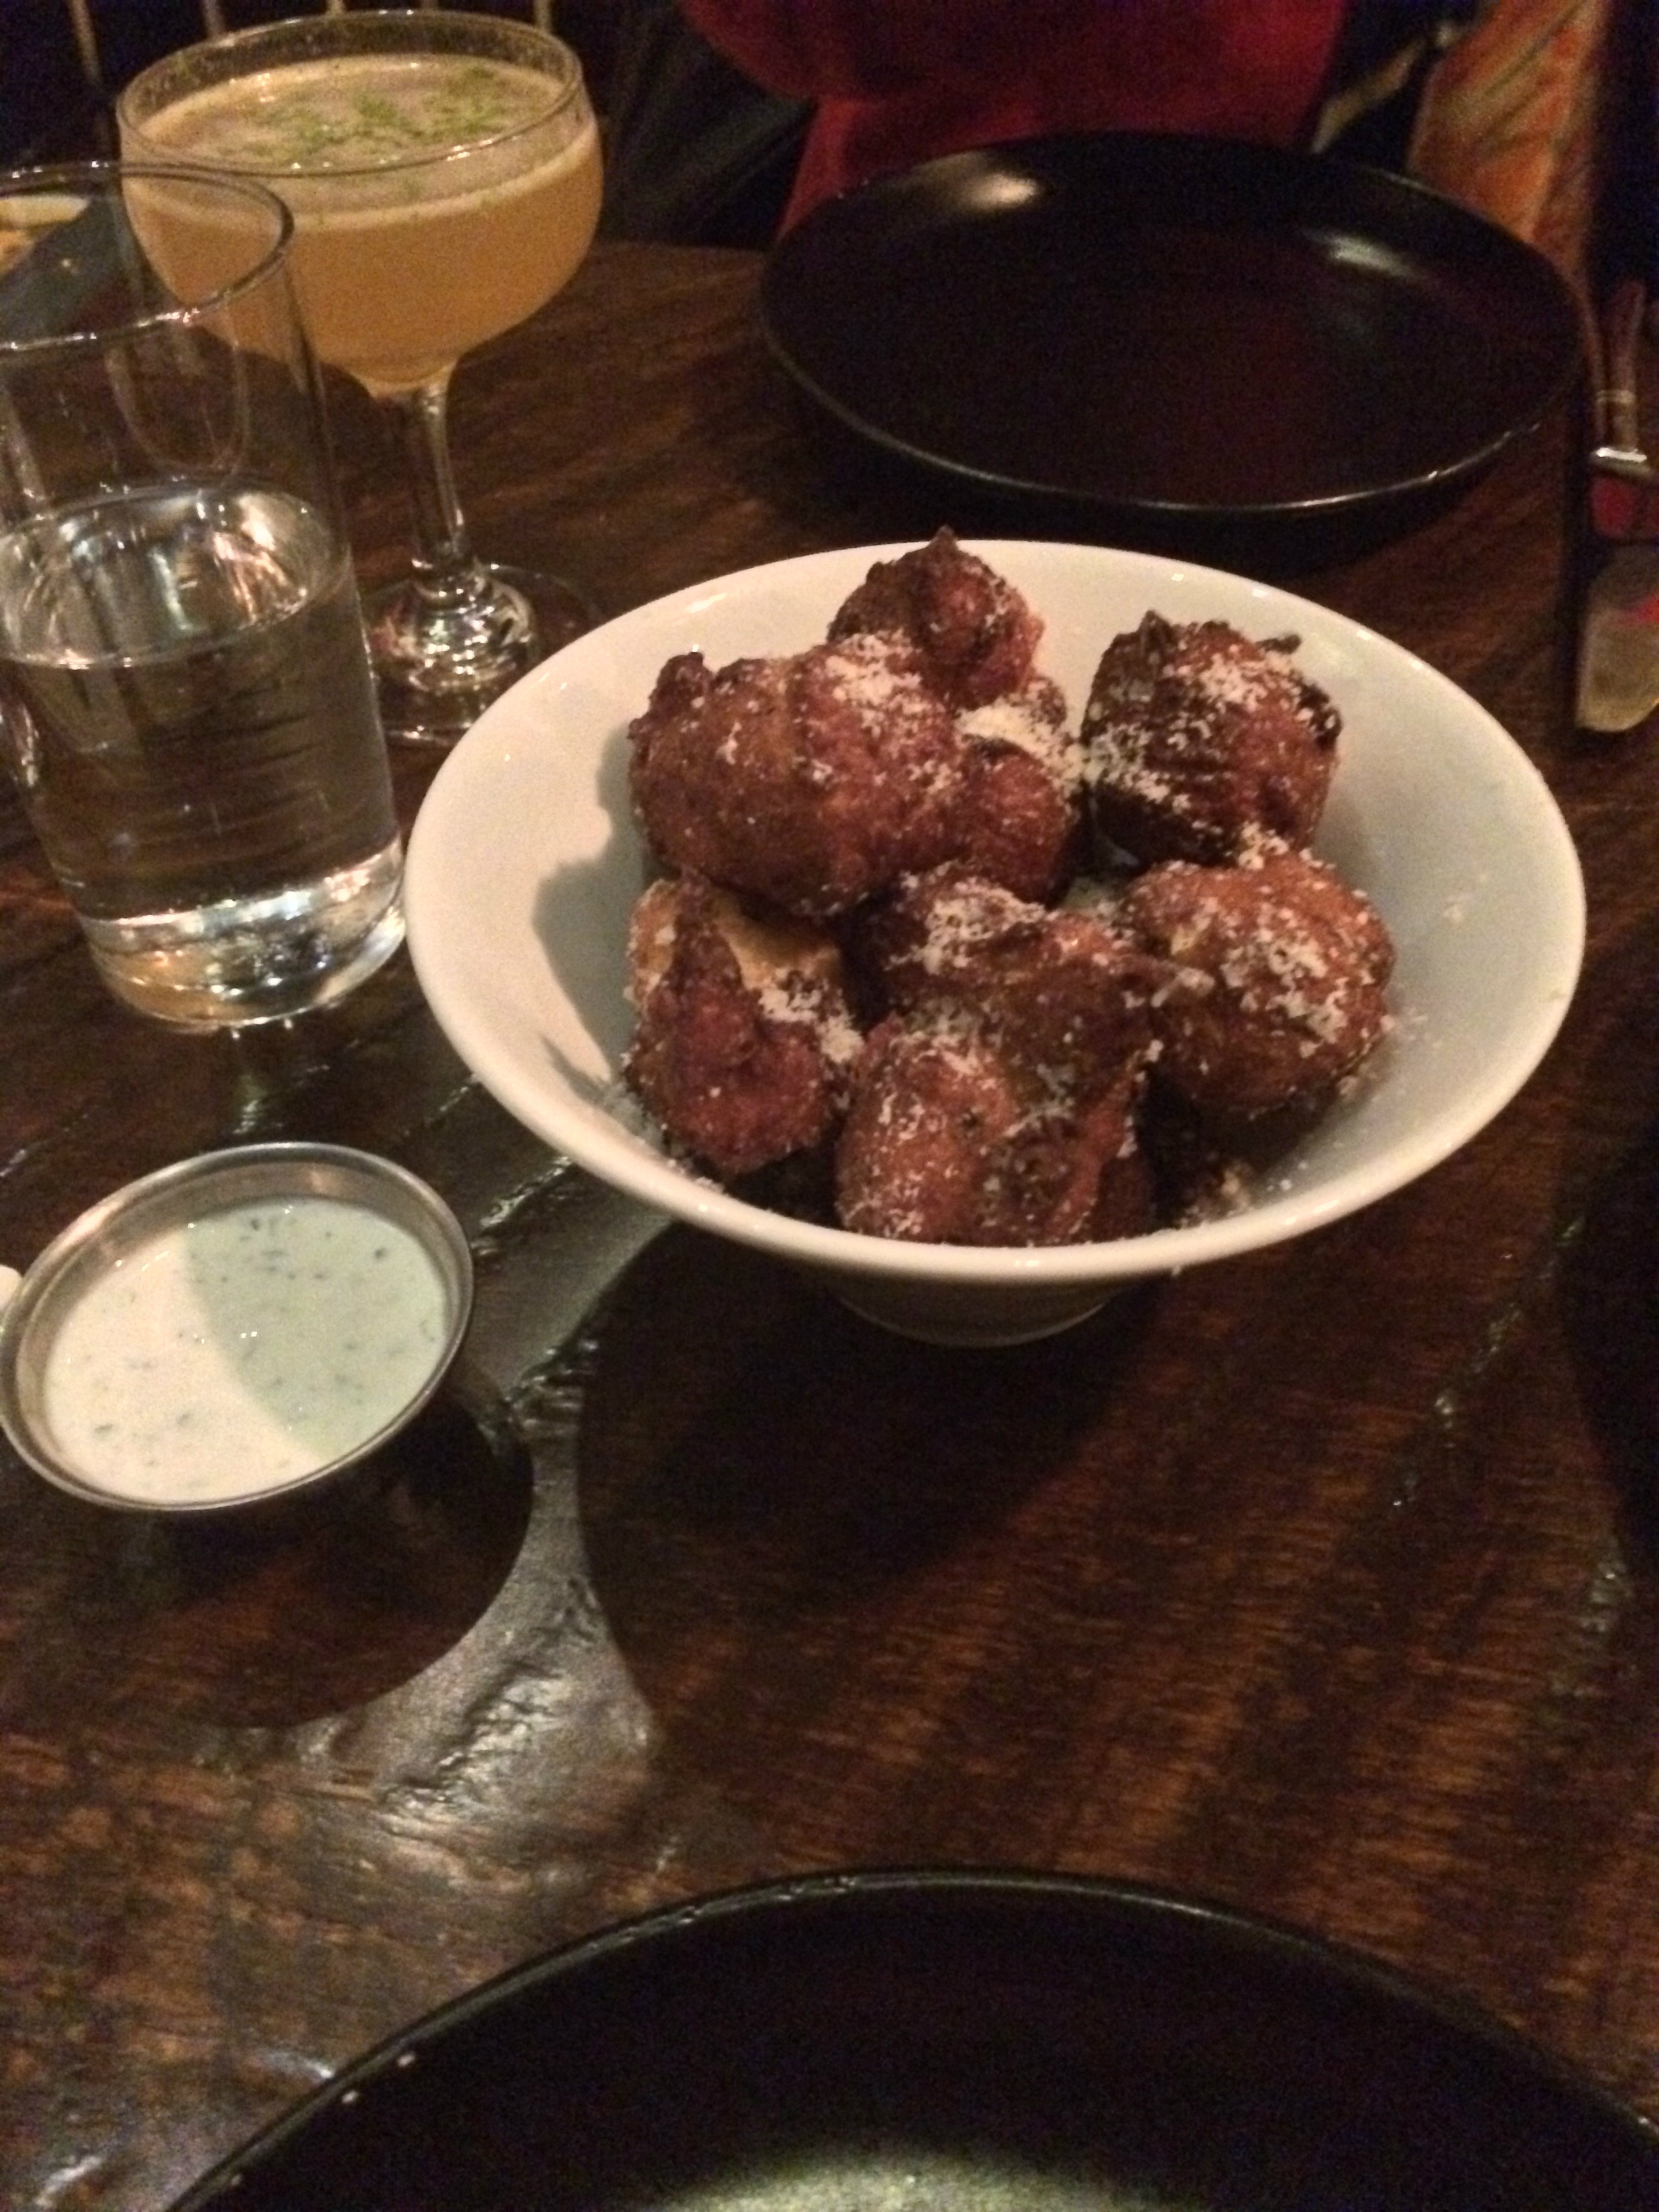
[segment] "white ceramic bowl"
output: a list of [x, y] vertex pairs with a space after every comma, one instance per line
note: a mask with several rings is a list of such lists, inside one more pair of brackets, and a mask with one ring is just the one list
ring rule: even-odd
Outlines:
[[669, 655], [696, 647], [713, 663], [808, 646], [871, 564], [905, 549], [880, 545], [805, 556], [729, 575], [665, 598], [599, 628], [538, 666], [483, 714], [442, 765], [410, 840], [405, 899], [410, 954], [430, 1006], [457, 1051], [489, 1091], [534, 1133], [640, 1202], [811, 1271], [871, 1320], [936, 1342], [994, 1344], [1045, 1334], [1079, 1322], [1126, 1281], [1221, 1259], [1305, 1233], [1382, 1197], [1442, 1162], [1498, 1114], [1532, 1073], [1557, 1031], [1576, 985], [1584, 937], [1583, 881], [1569, 834], [1543, 781], [1502, 726], [1446, 678], [1377, 635], [1285, 591], [1188, 563], [1083, 545], [979, 540], [971, 547], [1024, 592], [1048, 624], [1039, 659], [1079, 714], [1101, 650], [1152, 607], [1176, 621], [1222, 617], [1253, 636], [1300, 635], [1299, 665], [1332, 695], [1345, 719], [1337, 772], [1316, 849], [1374, 900], [1395, 936], [1396, 1029], [1353, 1097], [1334, 1106], [1247, 1210], [1211, 1223], [1118, 1241], [1036, 1249], [973, 1249], [880, 1240], [793, 1220], [737, 1200], [665, 1159], [614, 1110], [633, 1017], [624, 993], [626, 923], [646, 872], [626, 794], [627, 729]]

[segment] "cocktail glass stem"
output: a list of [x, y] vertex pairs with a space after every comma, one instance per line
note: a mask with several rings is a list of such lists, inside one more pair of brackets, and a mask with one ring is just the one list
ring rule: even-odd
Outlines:
[[399, 416], [414, 507], [416, 547], [414, 571], [434, 596], [452, 596], [465, 587], [487, 583], [487, 573], [472, 552], [454, 484], [447, 435], [447, 398], [449, 374], [447, 370], [391, 401]]
[[389, 398], [401, 431], [413, 509], [416, 550], [409, 579], [370, 605], [369, 635], [387, 734], [449, 743], [502, 688], [537, 659], [544, 647], [534, 609], [524, 593], [474, 554], [455, 488], [447, 431], [447, 369], [417, 386]]

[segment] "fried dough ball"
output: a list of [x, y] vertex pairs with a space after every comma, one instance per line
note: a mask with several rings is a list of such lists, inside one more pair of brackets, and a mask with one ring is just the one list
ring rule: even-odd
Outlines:
[[1376, 911], [1326, 865], [1286, 848], [1257, 853], [1243, 866], [1210, 868], [1177, 860], [1152, 867], [1130, 884], [1121, 902], [1123, 920], [1151, 951], [1172, 963], [1175, 973], [1154, 1002], [1152, 1018], [1159, 1042], [1158, 1079], [1204, 1113], [1247, 1119], [1320, 1099], [1364, 1059], [1389, 1026], [1384, 989], [1393, 966], [1393, 945]]
[[1103, 1089], [1143, 1060], [1152, 1041], [1151, 1002], [1169, 980], [1166, 968], [1091, 913], [1042, 908], [949, 865], [907, 880], [866, 922], [858, 947], [893, 1011], [912, 1016], [948, 1012], [975, 1023], [1050, 1092]]
[[1096, 823], [1103, 836], [1142, 863], [1176, 859], [1212, 864], [1236, 860], [1252, 841], [1266, 834], [1297, 848], [1306, 846], [1320, 818], [1334, 768], [1341, 717], [1325, 693], [1297, 672], [1290, 657], [1298, 641], [1292, 638], [1255, 643], [1222, 620], [1177, 624], [1149, 611], [1135, 631], [1121, 634], [1107, 647], [1097, 666], [1081, 726]]
[[1227, 1210], [1385, 1033], [1392, 945], [1370, 904], [1307, 852], [1334, 771], [1340, 716], [1291, 661], [1296, 639], [1255, 641], [1221, 620], [1177, 624], [1154, 611], [1104, 649], [1078, 735], [1059, 688], [1035, 667], [1043, 624], [1015, 587], [942, 530], [927, 544], [872, 567], [834, 615], [825, 641], [797, 653], [712, 668], [695, 652], [667, 662], [630, 733], [630, 794], [645, 837], [669, 872], [639, 901], [629, 943], [638, 1023], [624, 1074], [677, 1151], [730, 1184], [769, 1169], [817, 1212], [863, 1235], [978, 1246], [1034, 1246], [1125, 1236]]
[[907, 869], [932, 866], [948, 854], [961, 783], [963, 749], [950, 709], [923, 681], [915, 651], [897, 639], [864, 635], [776, 659], [741, 659], [713, 672], [696, 653], [675, 657], [661, 671], [645, 713], [631, 725], [630, 787], [635, 810], [650, 845], [663, 861], [811, 919], [832, 916], [886, 887]]
[[1042, 899], [1054, 891], [1079, 862], [1085, 824], [1081, 749], [1067, 729], [1066, 701], [1058, 686], [1035, 670], [1035, 653], [1044, 626], [1018, 590], [942, 528], [927, 545], [872, 567], [831, 619], [831, 640], [874, 635], [902, 642], [916, 653], [926, 681], [957, 711], [957, 729], [965, 746], [949, 846], [950, 857], [1028, 897]]
[[928, 682], [955, 705], [970, 708], [1025, 689], [1044, 624], [1015, 586], [977, 556], [963, 550], [949, 528], [941, 528], [928, 543], [890, 562], [875, 563], [831, 619], [828, 635], [834, 641], [868, 633], [908, 640], [919, 653]]
[[1056, 894], [1080, 866], [1087, 847], [1081, 749], [1067, 727], [1064, 696], [1049, 678], [1033, 677], [1022, 690], [960, 714], [956, 726], [965, 747], [961, 785], [951, 834], [951, 855], [973, 874], [989, 879], [1028, 899], [1042, 902]]
[[638, 1010], [637, 1029], [624, 1064], [626, 1079], [676, 1148], [701, 1159], [720, 1177], [738, 1177], [825, 1142], [845, 1108], [851, 1068], [862, 1044], [848, 1008], [839, 952], [825, 933], [789, 918], [753, 915], [733, 896], [697, 878], [653, 882], [636, 903], [629, 931], [630, 994]]
[[1139, 1078], [1126, 1070], [1109, 1088], [1070, 1104], [1048, 1096], [969, 1018], [941, 1012], [919, 1024], [893, 1015], [871, 1035], [855, 1072], [852, 1102], [836, 1149], [836, 1180], [838, 1217], [848, 1230], [890, 1238], [980, 1246], [1037, 1246], [1139, 1233], [1152, 1225], [1152, 1179], [1136, 1141], [1133, 1112]]
[[852, 1100], [836, 1152], [837, 1203], [843, 1225], [887, 1237], [961, 1243], [1035, 1245], [1139, 1232], [1152, 1224], [1152, 1177], [1136, 1141], [1135, 1116], [1152, 1040], [1150, 1000], [1166, 972], [1089, 915], [1046, 909], [951, 866], [908, 880], [866, 925], [860, 944], [893, 1010], [872, 1033], [854, 1073]]

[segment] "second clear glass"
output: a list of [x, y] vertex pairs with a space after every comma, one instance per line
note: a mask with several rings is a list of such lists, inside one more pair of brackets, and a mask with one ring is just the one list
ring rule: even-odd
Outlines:
[[[286, 1019], [338, 998], [385, 962], [402, 940], [400, 838], [314, 367], [288, 280], [292, 225], [283, 204], [256, 184], [182, 169], [106, 164], [0, 174], [0, 738], [29, 817], [111, 991], [139, 1011], [183, 1027], [214, 1030]], [[221, 251], [187, 283], [158, 282], [158, 243], [182, 231], [218, 236]]]

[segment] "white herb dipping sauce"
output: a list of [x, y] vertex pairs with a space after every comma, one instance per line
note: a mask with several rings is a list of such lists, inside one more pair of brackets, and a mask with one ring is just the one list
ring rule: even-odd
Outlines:
[[368, 1208], [325, 1196], [252, 1200], [172, 1226], [117, 1259], [64, 1314], [46, 1357], [44, 1417], [60, 1456], [88, 1482], [126, 1498], [173, 1501], [243, 1496], [296, 1480], [349, 1454], [393, 1419], [425, 1385], [445, 1347], [448, 1315], [440, 1268], [412, 1233]]

